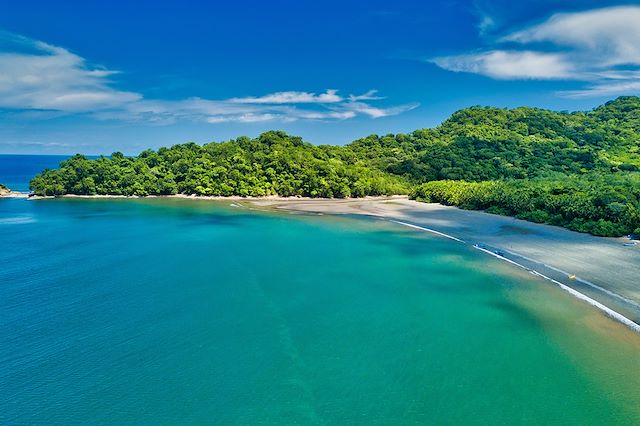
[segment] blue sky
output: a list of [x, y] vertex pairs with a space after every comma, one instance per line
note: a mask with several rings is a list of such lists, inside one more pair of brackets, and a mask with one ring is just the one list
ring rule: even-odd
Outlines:
[[640, 94], [640, 3], [575, 0], [541, 0], [521, 2], [502, 0], [436, 1], [235, 1], [37, 2], [25, 0], [0, 4], [0, 153], [110, 153], [117, 150], [129, 153], [190, 141], [202, 143], [245, 135], [254, 136], [267, 129], [282, 129], [316, 143], [342, 144], [371, 133], [387, 134], [435, 126], [455, 110], [472, 105], [510, 107], [526, 105], [563, 110], [587, 110], [617, 96]]

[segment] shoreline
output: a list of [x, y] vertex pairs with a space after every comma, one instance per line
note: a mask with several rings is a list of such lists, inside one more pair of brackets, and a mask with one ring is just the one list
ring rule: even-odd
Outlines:
[[635, 277], [640, 276], [640, 251], [637, 246], [624, 246], [625, 238], [597, 237], [568, 230], [563, 228], [523, 221], [518, 219], [448, 206], [413, 201], [402, 195], [337, 199], [269, 196], [263, 197], [171, 195], [161, 196], [83, 195], [66, 195], [55, 197], [28, 196], [24, 193], [11, 193], [3, 196], [33, 200], [57, 198], [100, 199], [120, 199], [169, 198], [191, 200], [229, 201], [236, 203], [245, 203], [268, 210], [301, 212], [334, 215], [351, 215], [377, 218], [409, 228], [432, 234], [471, 246], [553, 283], [577, 298], [601, 311], [608, 317], [640, 334], [640, 285], [633, 285]]
[[[260, 200], [250, 204], [282, 210], [313, 212], [327, 214], [349, 214], [374, 217], [471, 246], [556, 285], [573, 296], [597, 309], [606, 316], [640, 334], [640, 286], [635, 290], [634, 297], [624, 294], [612, 280], [605, 279], [611, 275], [610, 261], [621, 261], [619, 254], [623, 253], [628, 255], [621, 268], [615, 269], [618, 275], [626, 275], [630, 282], [640, 273], [640, 251], [637, 246], [624, 246], [625, 238], [596, 237], [549, 225], [527, 222], [519, 219], [435, 204], [416, 202], [401, 196], [380, 200], [357, 200], [314, 201], [305, 199], [276, 201]], [[540, 245], [547, 256], [527, 252], [528, 245], [535, 248]], [[580, 255], [580, 248], [589, 247], [584, 256]], [[575, 258], [582, 261], [584, 269], [576, 265]], [[494, 229], [488, 229], [487, 223], [492, 223]], [[567, 250], [569, 245], [576, 247], [572, 250]], [[567, 256], [574, 252], [573, 260]], [[547, 239], [548, 235], [556, 238]]]
[[535, 276], [537, 276], [553, 283], [576, 298], [585, 302], [599, 310], [612, 319], [626, 326], [632, 330], [640, 334], [640, 325], [616, 311], [599, 302], [598, 301], [555, 279], [541, 273], [535, 269], [531, 269], [524, 265], [508, 258], [502, 255], [474, 244], [474, 248], [475, 248], [485, 253], [525, 270]]
[[[533, 259], [529, 259], [516, 253], [507, 252], [510, 256], [505, 255], [502, 251], [477, 244], [473, 244], [474, 248], [480, 251], [519, 268], [523, 269], [533, 275], [549, 281], [570, 294], [574, 297], [585, 302], [603, 313], [608, 317], [624, 325], [636, 333], [640, 334], [640, 324], [636, 322], [589, 296], [577, 290], [569, 285], [542, 273], [535, 268], [542, 269], [541, 266], [563, 273], [565, 277], [569, 277], [567, 273], [556, 268], [546, 265], [541, 265]], [[453, 236], [431, 229], [422, 227], [408, 223], [392, 220], [388, 220], [390, 222], [426, 232], [464, 244], [468, 243]], [[613, 297], [618, 298], [640, 309], [640, 305], [615, 293], [583, 280], [577, 279]], [[529, 267], [524, 264], [510, 258], [511, 257], [521, 258], [534, 264], [535, 266]]]
[[[407, 195], [371, 196], [352, 198], [316, 198], [297, 196], [291, 196], [287, 197], [279, 196], [264, 196], [260, 197], [248, 196], [215, 196], [195, 195], [181, 194], [140, 196], [134, 195], [114, 195], [110, 194], [102, 195], [86, 195], [68, 194], [52, 196], [43, 196], [33, 195], [23, 192], [12, 192], [11, 194], [19, 195], [22, 198], [28, 198], [31, 200], [41, 200], [61, 198], [100, 199], [139, 199], [170, 198], [196, 200], [227, 201], [271, 202], [291, 202], [300, 201], [323, 202], [335, 203], [361, 201], [387, 201], [397, 199], [408, 199]], [[0, 195], [7, 197], [12, 195], [9, 194], [5, 195]]]
[[28, 193], [11, 191], [6, 193], [0, 194], [0, 198], [22, 198], [26, 199], [30, 198]]

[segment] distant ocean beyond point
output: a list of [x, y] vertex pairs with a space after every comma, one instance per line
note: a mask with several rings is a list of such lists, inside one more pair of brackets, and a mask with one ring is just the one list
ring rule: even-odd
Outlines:
[[46, 168], [57, 168], [60, 162], [71, 156], [69, 155], [39, 155], [9, 154], [0, 154], [0, 183], [6, 186], [13, 191], [25, 192], [29, 190], [29, 181], [37, 174]]

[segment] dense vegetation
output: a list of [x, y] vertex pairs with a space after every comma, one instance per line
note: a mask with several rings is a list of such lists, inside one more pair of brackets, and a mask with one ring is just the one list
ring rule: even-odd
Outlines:
[[640, 231], [640, 97], [623, 97], [588, 112], [565, 113], [532, 108], [501, 109], [486, 107], [472, 107], [457, 112], [436, 128], [418, 130], [410, 134], [370, 136], [343, 146], [315, 146], [281, 132], [267, 132], [255, 139], [245, 138], [201, 146], [191, 143], [144, 152], [132, 159], [117, 153], [94, 160], [78, 155], [62, 163], [60, 169], [45, 171], [32, 180], [31, 187], [37, 195], [88, 194], [158, 195], [179, 193], [205, 195], [347, 197], [411, 193], [414, 198], [520, 217], [524, 219], [555, 224], [598, 235], [620, 235]]
[[632, 233], [640, 235], [640, 174], [570, 176], [559, 176], [555, 178], [546, 178], [474, 182], [456, 181], [435, 181], [419, 185], [411, 195], [417, 200], [459, 206], [466, 209], [481, 209], [491, 213], [514, 216], [523, 219], [536, 222], [564, 226], [570, 229], [602, 236], [617, 236]]
[[157, 151], [147, 150], [134, 158], [126, 157], [120, 153], [91, 160], [81, 155], [77, 155], [61, 163], [59, 170], [46, 170], [31, 181], [31, 188], [38, 195], [85, 194], [155, 195], [184, 194], [227, 196], [266, 196], [271, 195], [321, 197], [356, 197], [402, 193], [408, 193], [409, 188], [404, 179], [367, 166], [364, 161], [358, 159], [339, 146], [315, 146], [283, 132], [272, 131], [261, 134], [256, 140], [244, 137], [222, 143], [212, 143], [201, 146], [191, 143], [162, 148]]

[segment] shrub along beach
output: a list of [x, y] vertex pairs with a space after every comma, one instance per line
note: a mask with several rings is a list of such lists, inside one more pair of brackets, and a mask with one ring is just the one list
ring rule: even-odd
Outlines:
[[420, 129], [412, 133], [382, 136], [372, 135], [344, 146], [314, 145], [280, 131], [265, 132], [255, 139], [244, 137], [226, 142], [201, 145], [189, 143], [143, 152], [136, 157], [127, 157], [120, 153], [91, 160], [79, 154], [63, 162], [58, 169], [44, 171], [32, 180], [31, 188], [36, 195], [159, 195], [188, 194], [212, 196], [291, 196], [341, 198], [377, 195], [408, 194], [417, 200], [458, 206], [464, 209], [476, 209], [564, 227], [601, 236], [618, 236], [640, 233], [640, 97], [621, 97], [589, 112], [557, 112], [532, 108], [501, 109], [486, 107], [472, 107], [457, 112], [435, 129]]

